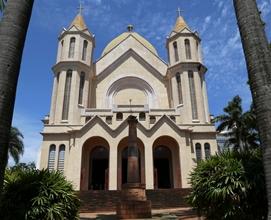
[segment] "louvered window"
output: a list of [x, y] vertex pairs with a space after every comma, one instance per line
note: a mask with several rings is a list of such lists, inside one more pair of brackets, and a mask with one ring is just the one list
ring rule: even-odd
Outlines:
[[89, 43], [85, 40], [83, 44], [82, 58], [82, 60], [86, 60], [87, 50], [88, 44]]
[[75, 44], [76, 40], [73, 36], [70, 40], [69, 51], [68, 57], [71, 58], [75, 57], [74, 56], [75, 50]]
[[182, 88], [181, 80], [181, 76], [180, 73], [177, 73], [176, 76], [177, 85], [178, 97], [179, 104], [183, 104]]
[[81, 104], [82, 106], [83, 102], [83, 94], [84, 90], [85, 78], [85, 74], [83, 71], [80, 75], [80, 79], [79, 92], [78, 104]]
[[196, 158], [197, 162], [201, 161], [202, 159], [202, 153], [201, 148], [201, 144], [197, 143], [196, 146]]
[[193, 71], [188, 71], [189, 82], [190, 92], [191, 103], [192, 111], [192, 119], [194, 120], [198, 119], [198, 112], [197, 107], [196, 94], [195, 90], [194, 75]]
[[210, 158], [211, 154], [210, 149], [210, 144], [209, 143], [205, 143], [204, 146], [205, 155], [205, 159], [206, 159]]
[[55, 160], [56, 147], [55, 145], [51, 145], [49, 149], [48, 163], [48, 167], [49, 171], [50, 171], [54, 170]]
[[192, 59], [191, 53], [191, 49], [190, 42], [187, 38], [185, 41], [185, 45], [186, 59]]
[[58, 162], [58, 170], [63, 172], [64, 170], [65, 153], [65, 145], [60, 145], [59, 149]]
[[177, 42], [174, 42], [173, 45], [174, 50], [175, 62], [178, 62], [179, 61], [179, 57], [178, 50]]
[[62, 114], [62, 120], [68, 120], [69, 107], [70, 101], [71, 84], [72, 78], [72, 70], [68, 70], [66, 76], [65, 88], [64, 93], [63, 107]]

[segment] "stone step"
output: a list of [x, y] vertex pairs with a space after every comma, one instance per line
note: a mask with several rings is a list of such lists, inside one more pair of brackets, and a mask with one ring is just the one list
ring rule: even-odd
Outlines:
[[[110, 211], [115, 211], [117, 203], [120, 201], [120, 191], [82, 191], [78, 193], [82, 203], [80, 208], [80, 212], [89, 212]], [[157, 190], [146, 190], [147, 200], [151, 200], [153, 209], [177, 208], [180, 207], [188, 207], [185, 201], [185, 197], [190, 193], [190, 189], [161, 189]]]
[[[194, 211], [189, 208], [176, 208], [174, 209], [165, 209], [161, 210], [161, 209], [152, 211], [153, 215], [151, 219], [168, 219], [189, 220], [201, 220], [205, 219], [203, 218], [198, 217]], [[103, 220], [116, 220], [118, 219], [115, 212], [106, 212], [102, 213], [82, 213], [80, 214], [81, 220], [88, 220], [92, 219], [92, 220], [96, 219]]]

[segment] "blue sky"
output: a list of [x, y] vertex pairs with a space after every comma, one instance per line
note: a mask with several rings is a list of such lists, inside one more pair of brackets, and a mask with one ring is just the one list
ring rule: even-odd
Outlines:
[[[126, 26], [130, 23], [134, 25], [136, 31], [152, 43], [157, 49], [160, 56], [167, 61], [167, 55], [165, 47], [166, 36], [170, 33], [175, 22], [177, 8], [181, 7], [185, 19], [192, 30], [198, 31], [201, 37], [205, 64], [208, 68], [207, 77], [207, 82], [210, 110], [212, 114], [217, 115], [221, 113], [223, 108], [232, 97], [238, 94], [243, 98], [244, 109], [249, 107], [251, 100], [251, 95], [247, 83], [247, 73], [241, 43], [231, 0], [170, 0], [166, 1], [160, 0], [82, 0], [85, 20], [91, 32], [95, 34], [96, 38], [95, 59], [99, 58], [105, 46], [115, 37], [126, 30]], [[76, 14], [79, 0], [37, 0], [34, 5], [32, 17], [25, 46], [21, 69], [14, 115], [13, 124], [21, 130], [25, 137], [25, 152], [22, 162], [37, 161], [42, 137], [39, 133], [43, 130], [41, 120], [49, 111], [53, 77], [51, 68], [55, 63], [57, 48], [57, 38], [63, 27], [68, 27]], [[258, 4], [262, 12], [262, 16], [266, 23], [266, 31], [269, 39], [271, 39], [271, 0], [257, 0]]]

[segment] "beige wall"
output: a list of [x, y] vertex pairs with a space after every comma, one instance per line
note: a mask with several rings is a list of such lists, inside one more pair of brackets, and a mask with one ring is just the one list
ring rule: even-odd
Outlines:
[[[180, 129], [163, 119], [158, 123], [159, 129], [144, 129], [140, 126], [138, 126], [138, 137], [144, 145], [144, 150], [145, 158], [144, 162], [145, 166], [145, 181], [147, 189], [154, 189], [153, 162], [153, 148], [159, 144], [168, 146], [172, 151], [173, 155], [174, 181], [174, 188], [184, 187], [183, 188], [189, 187], [188, 179], [191, 169], [196, 165], [195, 160], [194, 144], [200, 142], [202, 146], [206, 143], [210, 143], [211, 147], [211, 153], [213, 154], [217, 151], [217, 147], [215, 139], [215, 133], [196, 133], [194, 134], [188, 131]], [[81, 158], [88, 154], [82, 150], [85, 142], [93, 137], [101, 137], [106, 140], [109, 145], [110, 152], [109, 165], [109, 190], [116, 190], [118, 187], [118, 167], [119, 149], [120, 143], [128, 134], [128, 128], [126, 122], [123, 122], [126, 127], [116, 133], [115, 131], [108, 132], [106, 124], [100, 120], [89, 124], [77, 132], [64, 135], [45, 135], [44, 141], [42, 147], [41, 168], [47, 168], [48, 161], [49, 145], [54, 144], [58, 145], [63, 142], [67, 147], [65, 162], [65, 174], [70, 181], [72, 181], [77, 190], [85, 183], [80, 183], [82, 164], [86, 163]]]
[[[131, 34], [108, 53], [103, 56], [96, 62], [92, 63], [92, 56], [95, 43], [89, 32], [78, 32], [74, 26], [71, 30], [62, 33], [59, 39], [57, 62], [53, 69], [55, 73], [49, 121], [45, 123], [41, 151], [40, 168], [48, 168], [48, 157], [50, 145], [56, 144], [55, 164], [54, 168], [58, 170], [57, 163], [60, 144], [66, 145], [64, 173], [69, 181], [73, 183], [76, 190], [88, 190], [89, 156], [91, 150], [100, 140], [104, 140], [103, 144], [109, 149], [109, 190], [115, 190], [120, 188], [120, 181], [121, 165], [120, 159], [121, 151], [126, 145], [123, 141], [127, 139], [128, 131], [126, 118], [131, 114], [138, 116], [143, 112], [147, 115], [145, 120], [138, 121], [138, 136], [142, 159], [142, 182], [146, 184], [147, 189], [154, 189], [154, 175], [153, 150], [160, 145], [165, 145], [171, 150], [173, 166], [173, 187], [178, 188], [189, 188], [189, 174], [196, 164], [195, 144], [199, 142], [202, 146], [202, 154], [204, 158], [204, 143], [211, 143], [211, 153], [215, 154], [217, 150], [215, 127], [210, 123], [207, 92], [204, 76], [205, 72], [198, 72], [198, 66], [202, 64], [202, 57], [200, 49], [200, 40], [195, 34], [188, 30], [172, 35], [168, 40], [168, 45], [170, 64], [166, 63]], [[62, 113], [66, 73], [70, 68], [73, 72], [70, 98], [69, 119], [62, 122]], [[193, 122], [188, 75], [188, 70], [193, 70], [197, 105], [199, 120]], [[82, 106], [78, 104], [80, 74], [83, 70], [86, 74]], [[181, 75], [183, 104], [178, 103], [178, 90], [175, 76], [178, 71]], [[75, 55], [73, 59], [68, 58], [68, 49], [71, 36], [76, 38]], [[192, 59], [188, 61], [185, 57], [184, 39], [190, 39]], [[81, 61], [83, 42], [85, 40], [89, 41], [87, 57], [87, 61]], [[178, 44], [180, 62], [174, 62], [174, 54], [172, 44], [175, 40]], [[117, 120], [115, 116], [119, 112], [123, 113], [123, 120]], [[129, 99], [132, 99], [131, 108], [125, 106], [121, 108], [115, 105], [129, 105]], [[107, 121], [107, 117], [112, 117], [112, 124]], [[155, 117], [155, 121], [151, 124], [151, 118]], [[56, 76], [59, 72], [59, 78], [58, 82]], [[64, 39], [63, 49], [61, 43]]]

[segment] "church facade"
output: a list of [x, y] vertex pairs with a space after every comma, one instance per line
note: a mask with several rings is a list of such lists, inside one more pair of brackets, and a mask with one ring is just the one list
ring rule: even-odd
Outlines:
[[54, 80], [50, 111], [50, 115], [44, 119], [43, 140], [41, 148], [40, 168], [62, 171], [69, 181], [73, 183], [76, 190], [84, 191], [89, 190], [120, 190], [127, 179], [127, 161], [128, 127], [127, 118], [131, 115], [136, 116], [138, 120], [137, 132], [138, 138], [141, 183], [146, 184], [146, 189], [189, 188], [189, 174], [198, 161], [209, 157], [217, 151], [216, 133], [214, 125], [210, 122], [205, 77], [207, 69], [203, 64], [201, 50], [201, 41], [197, 32], [193, 32], [182, 17], [178, 16], [174, 27], [166, 40], [166, 49], [168, 53], [168, 62], [163, 61], [159, 56], [154, 46], [144, 38], [133, 30], [133, 26], [129, 25], [126, 31], [115, 38], [106, 46], [100, 58], [94, 62], [93, 53], [95, 46], [95, 40], [94, 36], [87, 27], [80, 12], [68, 28], [63, 30], [59, 37], [57, 61], [53, 68]]

